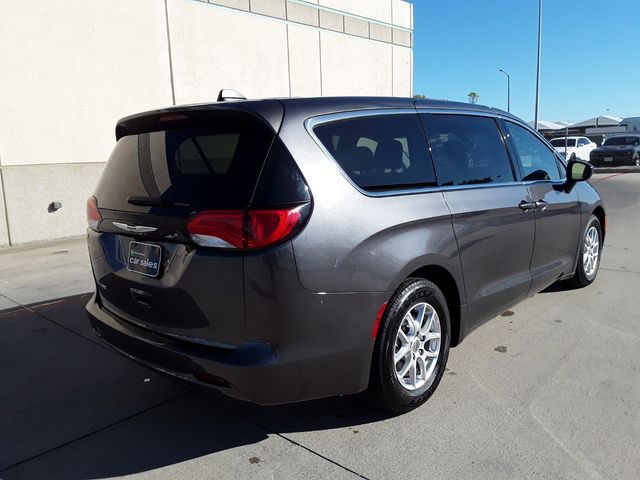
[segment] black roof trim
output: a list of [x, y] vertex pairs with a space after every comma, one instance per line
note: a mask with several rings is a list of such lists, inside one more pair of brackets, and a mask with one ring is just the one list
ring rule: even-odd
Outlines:
[[341, 97], [319, 97], [264, 99], [260, 100], [240, 100], [232, 102], [220, 102], [180, 105], [144, 112], [125, 117], [119, 120], [116, 127], [116, 139], [147, 130], [153, 125], [157, 125], [159, 118], [166, 115], [188, 114], [194, 112], [202, 113], [226, 110], [245, 112], [254, 114], [267, 122], [275, 132], [279, 131], [283, 115], [283, 108], [291, 113], [313, 116], [329, 113], [336, 113], [356, 110], [377, 109], [390, 109], [417, 108], [421, 109], [458, 110], [473, 112], [491, 113], [522, 122], [520, 119], [504, 111], [487, 106], [441, 100], [419, 99], [404, 97], [352, 96]]

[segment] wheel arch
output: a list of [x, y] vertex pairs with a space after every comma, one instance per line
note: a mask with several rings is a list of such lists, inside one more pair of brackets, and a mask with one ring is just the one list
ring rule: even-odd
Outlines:
[[593, 209], [592, 214], [596, 216], [596, 217], [599, 221], [601, 228], [602, 236], [602, 240], [604, 243], [604, 240], [606, 232], [606, 215], [604, 209], [600, 204]]
[[461, 299], [461, 291], [452, 273], [446, 268], [436, 264], [432, 264], [418, 268], [410, 273], [406, 278], [422, 278], [430, 281], [436, 284], [442, 291], [445, 297], [450, 316], [451, 338], [451, 347], [458, 345], [461, 339], [461, 326], [462, 304], [464, 303]]

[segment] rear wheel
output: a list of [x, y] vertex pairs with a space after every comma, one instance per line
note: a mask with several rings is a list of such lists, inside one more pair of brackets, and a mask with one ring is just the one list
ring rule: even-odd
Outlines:
[[379, 406], [394, 413], [402, 413], [407, 412], [423, 404], [435, 391], [443, 374], [448, 357], [450, 340], [450, 318], [445, 298], [439, 288], [430, 281], [416, 278], [409, 278], [399, 288], [390, 301], [386, 311], [375, 348], [371, 371], [370, 386], [368, 392], [370, 399]]
[[599, 268], [602, 249], [602, 230], [599, 220], [592, 214], [583, 234], [581, 246], [580, 255], [574, 276], [569, 281], [574, 287], [584, 287], [590, 285], [596, 278]]

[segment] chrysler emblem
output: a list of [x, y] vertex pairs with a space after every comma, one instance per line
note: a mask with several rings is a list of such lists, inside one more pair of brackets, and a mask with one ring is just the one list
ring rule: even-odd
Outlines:
[[147, 233], [156, 231], [158, 229], [155, 227], [144, 226], [138, 225], [128, 225], [124, 223], [116, 222], [111, 223], [116, 227], [128, 232], [139, 233]]

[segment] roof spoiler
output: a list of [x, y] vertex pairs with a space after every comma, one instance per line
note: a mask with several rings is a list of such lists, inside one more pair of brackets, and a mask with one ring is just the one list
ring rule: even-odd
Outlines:
[[222, 89], [219, 93], [217, 98], [217, 102], [230, 101], [246, 100], [246, 97], [239, 92], [235, 90], [231, 89]]

